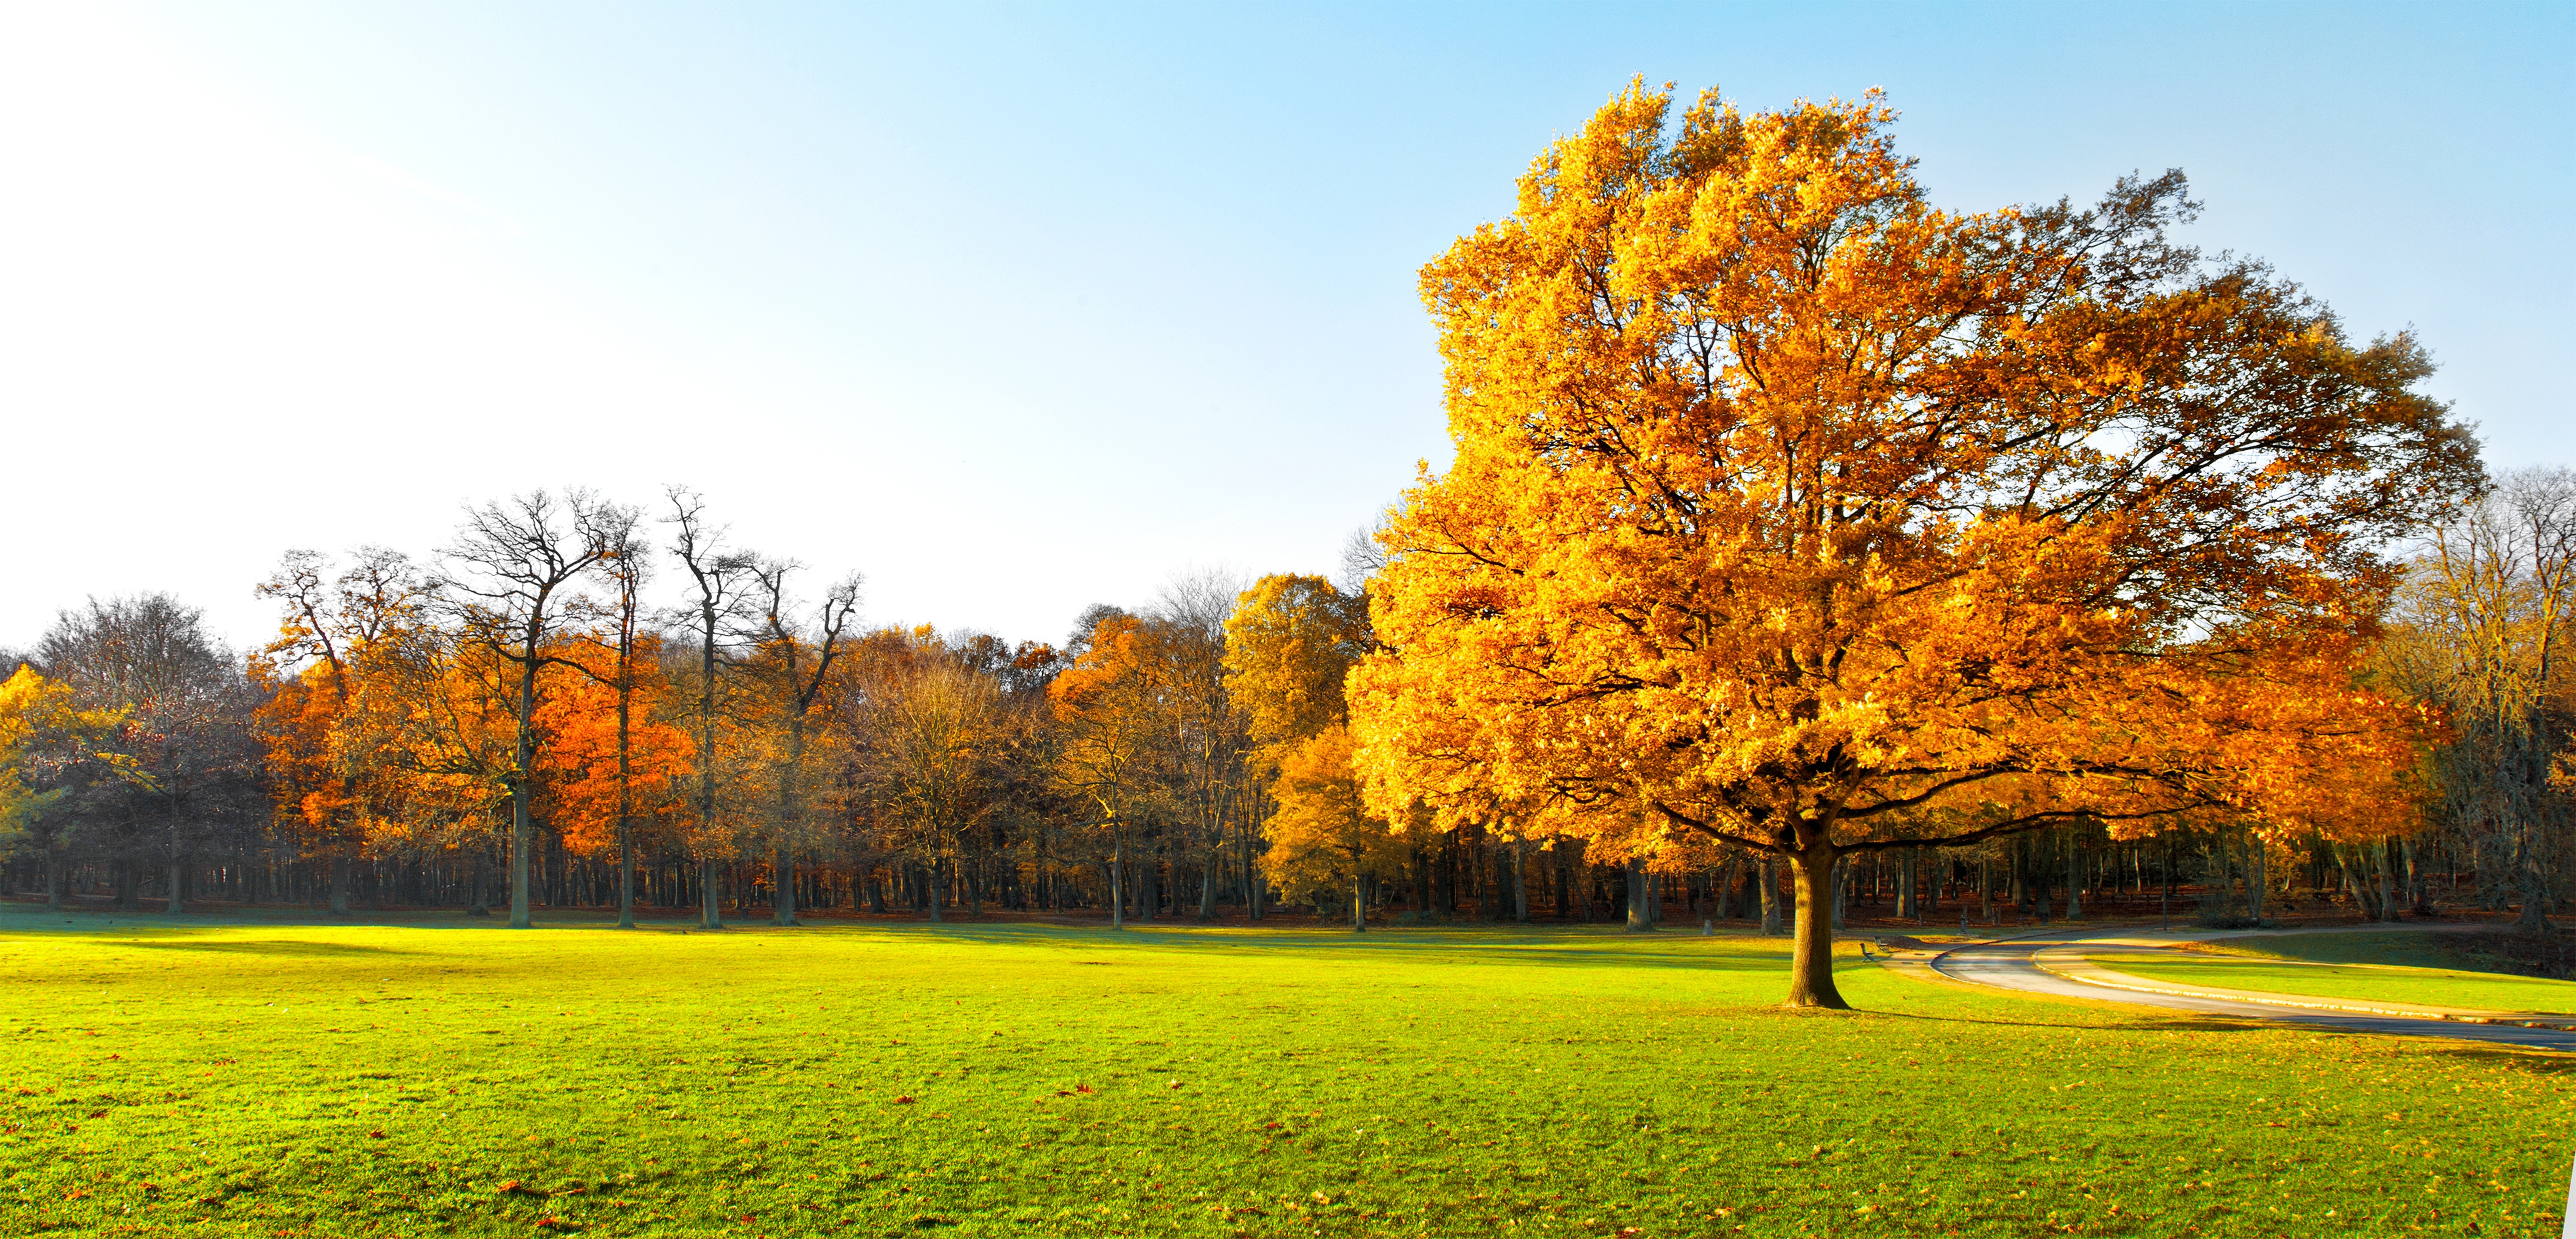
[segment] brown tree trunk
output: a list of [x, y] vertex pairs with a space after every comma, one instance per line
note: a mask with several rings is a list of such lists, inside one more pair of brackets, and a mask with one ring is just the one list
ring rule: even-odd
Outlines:
[[1108, 867], [1110, 909], [1112, 913], [1111, 924], [1112, 929], [1123, 929], [1125, 922], [1125, 902], [1123, 862], [1123, 831], [1113, 830], [1113, 847]]
[[[510, 928], [521, 929], [532, 928], [530, 904], [530, 853], [533, 836], [531, 809], [531, 775], [537, 735], [532, 712], [536, 701], [537, 637], [533, 634], [527, 639], [529, 658], [522, 663], [517, 708], [517, 736], [511, 780], [512, 822], [510, 853]], [[333, 895], [334, 911], [342, 910], [345, 900], [335, 876]]]
[[1766, 936], [1779, 936], [1783, 931], [1783, 921], [1780, 905], [1779, 879], [1774, 858], [1766, 853], [1760, 864], [1760, 896], [1761, 933]]
[[2065, 867], [2068, 896], [2067, 920], [2083, 920], [2082, 891], [2085, 876], [2083, 867], [2084, 851], [2071, 829], [2066, 836]]
[[636, 866], [632, 833], [632, 770], [630, 728], [632, 694], [631, 653], [621, 653], [621, 679], [618, 709], [618, 795], [617, 844], [620, 861], [618, 928], [634, 929], [634, 877]]
[[1516, 836], [1513, 841], [1511, 883], [1515, 923], [1526, 924], [1529, 918], [1526, 884], [1526, 837]]
[[1791, 987], [1786, 1006], [1849, 1009], [1833, 979], [1833, 936], [1829, 921], [1836, 892], [1837, 858], [1829, 848], [1819, 847], [1788, 856], [1796, 893], [1795, 930]]

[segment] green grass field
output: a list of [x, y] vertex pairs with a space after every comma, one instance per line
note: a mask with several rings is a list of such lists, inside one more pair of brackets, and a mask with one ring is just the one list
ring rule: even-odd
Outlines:
[[556, 927], [518, 933], [442, 918], [389, 926], [204, 925], [52, 914], [14, 904], [0, 919], [0, 1231], [213, 1235], [1104, 1235], [2556, 1235], [2576, 1133], [2576, 1060], [2483, 1048], [2198, 1022], [2136, 1008], [2031, 1000], [1917, 980], [1851, 961], [1841, 977], [1859, 1013], [1782, 1011], [1784, 942], [1678, 933], [1413, 931], [1375, 933], [875, 924], [697, 933]]
[[2156, 980], [2267, 992], [2523, 1012], [2576, 1013], [2576, 982], [2445, 967], [2457, 958], [2440, 934], [2393, 931], [2358, 934], [2315, 933], [2221, 940], [2192, 951], [2087, 951], [2086, 957], [2101, 966]]

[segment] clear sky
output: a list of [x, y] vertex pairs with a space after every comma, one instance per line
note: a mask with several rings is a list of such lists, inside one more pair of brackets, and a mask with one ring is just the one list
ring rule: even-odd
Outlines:
[[464, 504], [531, 487], [585, 484], [638, 503], [688, 482], [747, 546], [870, 578], [866, 618], [1056, 640], [1088, 602], [1141, 603], [1180, 568], [1331, 571], [1340, 542], [1445, 449], [1432, 344], [1414, 272], [1458, 234], [1503, 213], [1526, 162], [1636, 74], [1764, 107], [1885, 86], [1936, 199], [1964, 210], [2098, 192], [2123, 172], [2184, 167], [2208, 206], [2193, 240], [2265, 257], [2336, 307], [2359, 337], [2413, 326], [2445, 366], [2432, 387], [2479, 425], [2499, 463], [2576, 463], [2565, 366], [2576, 148], [2567, 119], [2576, 5], [2433, 5], [1031, 5], [441, 3], [0, 5], [0, 507], [14, 540], [0, 592], [0, 645], [23, 645], [83, 596], [169, 589], [247, 646], [273, 626], [250, 588], [288, 547], [436, 549]]

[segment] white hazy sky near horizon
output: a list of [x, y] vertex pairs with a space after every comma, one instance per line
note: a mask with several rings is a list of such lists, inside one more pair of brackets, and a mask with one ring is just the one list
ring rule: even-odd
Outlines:
[[1963, 208], [2098, 192], [2120, 173], [2184, 166], [2209, 207], [2191, 240], [2266, 256], [2336, 306], [2359, 337], [2413, 326], [2446, 365], [2431, 388], [2481, 425], [2499, 464], [2576, 463], [2554, 362], [2568, 276], [2567, 10], [2545, 7], [1216, 7], [244, 5], [0, 6], [0, 406], [12, 468], [0, 505], [18, 546], [0, 609], [0, 646], [25, 645], [81, 598], [164, 588], [199, 606], [237, 646], [264, 640], [273, 620], [249, 590], [287, 548], [387, 544], [424, 556], [446, 540], [461, 505], [536, 486], [582, 485], [648, 505], [668, 481], [696, 486], [744, 545], [870, 578], [867, 617], [1054, 640], [1089, 602], [1142, 603], [1179, 568], [1331, 571], [1342, 538], [1445, 450], [1432, 336], [1414, 298], [1414, 270], [1456, 235], [1509, 209], [1512, 177], [1634, 72], [1694, 91], [1714, 80], [1753, 107], [1886, 85], [1936, 199]]

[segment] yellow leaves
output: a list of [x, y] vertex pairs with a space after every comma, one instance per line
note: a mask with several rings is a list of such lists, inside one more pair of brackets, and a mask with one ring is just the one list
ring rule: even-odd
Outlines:
[[1264, 746], [1281, 744], [1338, 725], [1345, 714], [1343, 682], [1351, 665], [1368, 647], [1366, 599], [1343, 594], [1323, 577], [1276, 573], [1261, 578], [1241, 594], [1226, 624], [1225, 664], [1230, 699], [1249, 716], [1252, 737]]
[[[1894, 115], [1878, 97], [1746, 115], [1704, 96], [1673, 141], [1659, 146], [1670, 96], [1635, 85], [1532, 164], [1514, 218], [1464, 238], [1422, 272], [1446, 368], [1454, 465], [1408, 492], [1388, 538], [1408, 552], [1371, 587], [1375, 636], [1388, 646], [1350, 674], [1354, 768], [1374, 809], [1546, 816], [1579, 833], [1631, 830], [1645, 802], [1725, 820], [1832, 820], [1849, 808], [1902, 801], [1971, 818], [2006, 800], [2029, 813], [2275, 800], [2312, 819], [2356, 811], [2352, 796], [2319, 796], [2301, 764], [2376, 795], [2407, 740], [2401, 712], [2351, 700], [2349, 642], [2378, 605], [2358, 508], [2316, 506], [2308, 496], [2339, 485], [2363, 495], [2439, 446], [2439, 412], [2396, 386], [2360, 393], [2385, 416], [2335, 421], [2271, 375], [2331, 370], [2339, 339], [2289, 290], [2229, 269], [2136, 291], [2133, 265], [2161, 263], [2160, 239], [2127, 223], [2179, 213], [2180, 181], [2123, 184], [2093, 216], [2046, 208], [1961, 215], [1931, 211], [1886, 134]], [[2234, 373], [2254, 395], [2212, 400], [2209, 375]], [[2358, 717], [2367, 742], [2338, 738], [2334, 713]], [[2408, 435], [2363, 441], [2357, 426], [2404, 424]]]
[[1271, 845], [1262, 860], [1264, 870], [1286, 899], [1298, 900], [1320, 893], [1345, 889], [1353, 873], [1396, 874], [1403, 860], [1387, 823], [1368, 814], [1353, 763], [1354, 741], [1348, 729], [1336, 724], [1314, 735], [1282, 745], [1278, 758], [1278, 776], [1272, 791], [1275, 807], [1263, 829]]
[[38, 764], [56, 766], [84, 760], [106, 767], [112, 776], [139, 786], [150, 786], [151, 780], [132, 756], [97, 747], [113, 738], [128, 714], [122, 709], [80, 709], [70, 686], [44, 677], [22, 665], [0, 684], [0, 843], [18, 831], [29, 815], [54, 799], [60, 792], [40, 789], [42, 777], [30, 778]]

